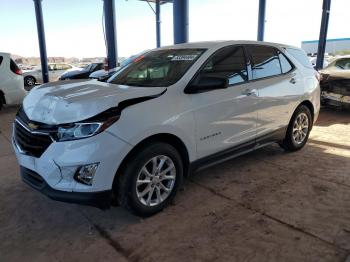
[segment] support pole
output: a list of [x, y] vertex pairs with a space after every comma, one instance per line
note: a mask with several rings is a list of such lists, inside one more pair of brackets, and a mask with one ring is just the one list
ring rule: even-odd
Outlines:
[[189, 30], [189, 0], [174, 0], [173, 3], [173, 15], [174, 37], [174, 42], [175, 44], [184, 43], [188, 42]]
[[43, 82], [45, 83], [49, 82], [48, 68], [48, 64], [46, 46], [45, 35], [43, 19], [42, 7], [41, 2], [43, 0], [34, 0], [35, 11], [36, 17], [37, 28], [40, 53], [41, 64], [42, 76]]
[[257, 40], [260, 41], [264, 41], [265, 22], [266, 6], [266, 0], [259, 0], [259, 8], [258, 21], [258, 25]]
[[107, 51], [108, 65], [109, 69], [111, 69], [117, 67], [118, 61], [117, 51], [116, 30], [115, 8], [115, 1], [113, 0], [103, 0], [104, 2], [104, 16], [105, 30], [107, 46]]
[[329, 19], [331, 0], [323, 0], [323, 7], [321, 25], [319, 38], [317, 55], [316, 68], [317, 70], [323, 68], [324, 61], [324, 57], [326, 46], [327, 35]]
[[155, 11], [156, 15], [156, 39], [157, 47], [158, 49], [161, 45], [161, 31], [160, 33], [161, 28], [160, 11], [160, 0], [156, 0], [156, 7]]

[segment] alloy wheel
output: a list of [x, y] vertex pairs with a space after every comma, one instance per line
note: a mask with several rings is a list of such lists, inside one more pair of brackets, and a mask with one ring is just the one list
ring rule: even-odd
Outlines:
[[176, 179], [176, 170], [174, 162], [168, 156], [162, 155], [158, 155], [147, 161], [145, 165], [141, 169], [137, 177], [136, 184], [136, 190], [137, 196], [139, 200], [143, 205], [148, 206], [156, 206], [162, 203], [168, 198], [172, 191], [174, 187]]
[[297, 144], [302, 144], [307, 136], [309, 129], [309, 121], [308, 116], [304, 113], [302, 112], [297, 116], [293, 125], [293, 130], [292, 134], [294, 142]]
[[26, 79], [26, 82], [27, 86], [33, 86], [35, 83], [34, 79], [31, 77], [30, 77]]

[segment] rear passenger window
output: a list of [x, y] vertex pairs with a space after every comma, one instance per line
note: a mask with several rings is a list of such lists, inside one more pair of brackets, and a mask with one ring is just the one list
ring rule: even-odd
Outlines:
[[278, 57], [279, 56], [280, 63], [281, 65], [282, 73], [286, 73], [290, 72], [293, 68], [293, 67], [286, 57], [281, 52], [277, 52], [279, 53]]
[[3, 60], [3, 56], [0, 56], [0, 65], [1, 65]]
[[20, 69], [15, 62], [11, 59], [10, 60], [10, 69], [12, 72], [17, 74], [18, 73], [21, 71]]
[[209, 59], [200, 73], [201, 76], [210, 77], [218, 77], [227, 78], [230, 86], [231, 85], [242, 83], [247, 81], [248, 77], [245, 57], [244, 52], [242, 47], [238, 46], [231, 46], [223, 48], [216, 53]]
[[268, 46], [249, 46], [248, 49], [252, 58], [252, 67], [253, 79], [259, 79], [273, 76], [281, 74], [281, 67], [278, 55], [276, 49]]

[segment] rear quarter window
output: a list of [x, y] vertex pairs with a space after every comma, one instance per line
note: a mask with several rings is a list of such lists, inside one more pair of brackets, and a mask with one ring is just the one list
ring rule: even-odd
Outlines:
[[10, 59], [10, 70], [14, 73], [18, 73], [16, 72], [20, 71], [20, 69], [14, 61], [13, 59]]
[[286, 73], [290, 72], [293, 68], [293, 66], [288, 60], [285, 56], [286, 55], [282, 54], [279, 50], [278, 54], [281, 66], [282, 72], [282, 73]]
[[0, 67], [1, 65], [3, 60], [3, 56], [0, 56]]
[[291, 55], [294, 58], [301, 64], [306, 68], [313, 69], [313, 67], [306, 54], [303, 50], [299, 49], [291, 48], [286, 48], [287, 53]]

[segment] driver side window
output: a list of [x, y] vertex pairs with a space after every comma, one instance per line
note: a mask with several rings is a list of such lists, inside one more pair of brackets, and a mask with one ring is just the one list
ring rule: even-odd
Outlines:
[[203, 68], [200, 72], [200, 77], [213, 77], [224, 78], [228, 80], [228, 84], [231, 85], [242, 83], [248, 81], [247, 67], [243, 47], [239, 46], [229, 46], [220, 50], [216, 53], [208, 60]]

